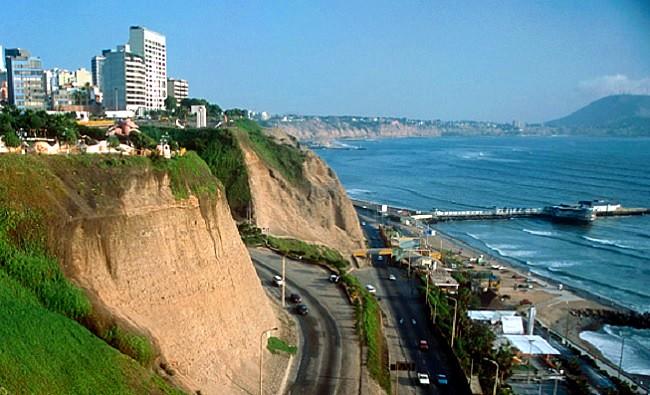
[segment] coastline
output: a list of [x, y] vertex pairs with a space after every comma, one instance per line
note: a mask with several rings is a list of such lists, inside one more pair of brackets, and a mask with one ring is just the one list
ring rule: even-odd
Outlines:
[[[482, 255], [485, 261], [482, 265], [473, 264], [472, 271], [488, 271], [499, 276], [501, 283], [497, 295], [487, 308], [516, 310], [525, 315], [529, 306], [521, 306], [520, 302], [527, 298], [537, 309], [536, 319], [544, 329], [550, 329], [559, 334], [588, 352], [592, 358], [613, 366], [613, 362], [608, 360], [596, 346], [581, 338], [580, 334], [584, 331], [600, 331], [607, 323], [602, 317], [583, 314], [585, 310], [619, 311], [626, 313], [635, 311], [613, 301], [602, 298], [585, 290], [570, 286], [548, 277], [529, 271], [527, 267], [512, 262], [491, 252], [482, 250], [439, 230], [433, 225], [437, 235], [427, 237], [427, 243], [435, 249], [449, 250], [459, 254], [465, 262]], [[421, 232], [420, 228], [398, 224], [393, 224], [417, 234]], [[515, 285], [532, 284], [533, 288], [516, 288]], [[492, 265], [502, 267], [495, 270]], [[505, 296], [506, 300], [501, 299]]]

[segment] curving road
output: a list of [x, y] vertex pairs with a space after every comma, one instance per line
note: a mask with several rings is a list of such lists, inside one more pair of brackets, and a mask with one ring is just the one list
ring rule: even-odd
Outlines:
[[[295, 381], [289, 388], [288, 394], [358, 394], [360, 367], [358, 339], [354, 330], [354, 312], [339, 288], [328, 281], [329, 273], [315, 265], [305, 264], [287, 259], [286, 270], [286, 298], [292, 293], [299, 293], [310, 312], [305, 316], [297, 316], [303, 342], [300, 352], [300, 363]], [[273, 296], [281, 298], [280, 288], [273, 285], [272, 276], [281, 274], [281, 258], [264, 249], [250, 249], [251, 256], [259, 277]], [[293, 315], [295, 307], [287, 299], [287, 307]]]

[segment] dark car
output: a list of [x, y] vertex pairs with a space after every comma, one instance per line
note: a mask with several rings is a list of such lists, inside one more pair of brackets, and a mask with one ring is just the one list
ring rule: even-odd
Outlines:
[[307, 315], [309, 310], [307, 306], [303, 304], [300, 304], [296, 306], [296, 312], [301, 315]]
[[427, 341], [425, 340], [420, 340], [419, 345], [419, 349], [422, 351], [427, 351], [429, 350], [429, 346]]
[[290, 301], [293, 303], [301, 303], [302, 301], [302, 299], [300, 295], [295, 293], [292, 293], [289, 297]]

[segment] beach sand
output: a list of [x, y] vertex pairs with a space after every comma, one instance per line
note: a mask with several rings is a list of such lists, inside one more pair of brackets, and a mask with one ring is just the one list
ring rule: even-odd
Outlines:
[[[482, 255], [484, 260], [482, 266], [472, 262], [473, 271], [489, 271], [500, 278], [500, 284], [497, 297], [486, 308], [517, 310], [527, 314], [528, 306], [522, 306], [521, 302], [525, 300], [530, 301], [537, 309], [536, 317], [543, 325], [565, 336], [574, 343], [578, 344], [600, 358], [603, 357], [596, 348], [579, 337], [580, 332], [586, 330], [597, 330], [604, 324], [593, 317], [580, 316], [579, 311], [587, 309], [601, 310], [614, 309], [625, 310], [606, 301], [598, 301], [596, 297], [583, 291], [564, 286], [560, 290], [559, 283], [530, 272], [524, 268], [515, 266], [504, 259], [480, 251], [459, 240], [453, 238], [438, 231], [436, 236], [428, 237], [427, 241], [429, 245], [437, 249], [449, 250], [460, 255], [464, 261], [470, 261]], [[496, 270], [493, 266], [500, 267]], [[532, 284], [532, 288], [527, 287]]]

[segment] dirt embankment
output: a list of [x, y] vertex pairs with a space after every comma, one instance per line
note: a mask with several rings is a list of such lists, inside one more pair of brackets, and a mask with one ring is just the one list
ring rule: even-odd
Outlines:
[[[178, 201], [172, 193], [169, 176], [156, 173], [149, 168], [128, 171], [128, 177], [98, 183], [91, 188], [78, 184], [89, 177], [59, 173], [60, 182], [67, 195], [57, 206], [69, 215], [50, 240], [56, 240], [53, 249], [62, 261], [66, 275], [85, 290], [92, 300], [96, 310], [149, 336], [159, 350], [172, 379], [190, 390], [208, 394], [253, 393], [257, 389], [260, 333], [264, 330], [276, 326], [276, 320], [236, 228], [223, 192], [218, 190], [216, 197], [198, 199], [194, 196]], [[78, 192], [82, 189], [93, 192], [89, 194]]]
[[394, 122], [382, 124], [375, 124], [371, 126], [359, 126], [347, 123], [342, 123], [335, 125], [328, 124], [316, 119], [290, 123], [278, 123], [276, 127], [293, 136], [302, 141], [308, 140], [317, 141], [326, 141], [334, 139], [355, 139], [378, 138], [411, 137], [432, 137], [441, 135], [441, 130], [433, 126], [427, 126], [409, 125], [398, 122]]
[[[303, 176], [307, 182], [302, 186], [296, 186], [286, 180], [279, 172], [272, 169], [245, 143], [241, 143], [249, 179], [254, 219], [258, 227], [268, 230], [271, 234], [295, 238], [328, 246], [347, 253], [364, 246], [362, 233], [356, 213], [346, 193], [335, 174], [321, 159], [312, 152], [307, 150], [303, 166]], [[276, 138], [281, 139], [277, 135], [282, 133], [275, 130]]]

